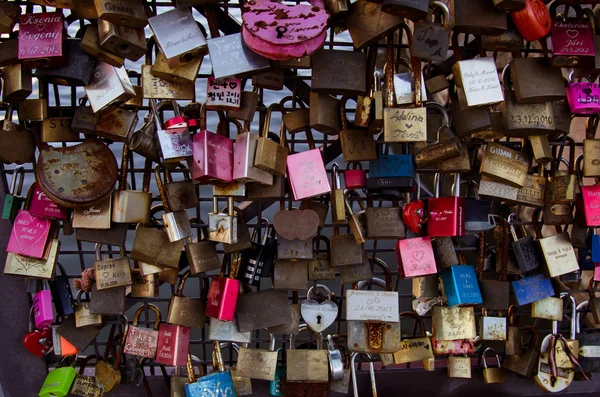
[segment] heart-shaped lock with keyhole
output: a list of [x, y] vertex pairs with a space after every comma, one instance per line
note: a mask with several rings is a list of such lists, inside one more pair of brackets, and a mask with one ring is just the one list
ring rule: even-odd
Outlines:
[[[325, 285], [317, 284], [308, 290], [306, 300], [302, 302], [301, 309], [301, 315], [307, 325], [315, 332], [322, 332], [335, 322], [338, 312], [338, 307], [335, 302], [332, 301], [331, 291]], [[320, 303], [313, 299], [312, 298], [314, 288], [320, 289], [319, 288], [327, 292], [327, 300]]]
[[49, 353], [53, 347], [52, 338], [52, 330], [49, 328], [45, 328], [41, 329], [37, 329], [27, 333], [24, 337], [23, 340], [24, 345], [29, 352], [38, 357], [42, 357]]

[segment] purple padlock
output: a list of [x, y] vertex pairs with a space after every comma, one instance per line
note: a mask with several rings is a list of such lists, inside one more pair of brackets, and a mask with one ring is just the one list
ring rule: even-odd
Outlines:
[[600, 85], [595, 83], [587, 82], [572, 82], [566, 87], [567, 99], [572, 113], [582, 115], [598, 113], [600, 110]]
[[45, 194], [36, 182], [34, 189], [29, 210], [30, 214], [40, 218], [51, 219], [65, 219], [67, 214], [66, 208], [54, 202]]
[[51, 290], [43, 290], [36, 293], [33, 298], [33, 305], [35, 325], [36, 329], [41, 329], [50, 326], [54, 321], [54, 315], [53, 308]]

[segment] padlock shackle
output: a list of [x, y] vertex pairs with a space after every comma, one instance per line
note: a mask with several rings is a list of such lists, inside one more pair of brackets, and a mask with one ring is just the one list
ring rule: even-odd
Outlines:
[[313, 290], [320, 289], [321, 289], [327, 292], [327, 296], [330, 301], [332, 300], [332, 293], [330, 289], [325, 285], [321, 284], [315, 284], [308, 289], [306, 298], [307, 300], [312, 299], [313, 294]]
[[[571, 313], [570, 336], [570, 340], [575, 340], [577, 333], [577, 303], [574, 297], [570, 293], [566, 292], [562, 292], [559, 297], [562, 299], [568, 297], [571, 303]], [[558, 327], [559, 321], [553, 321], [552, 333], [555, 335], [558, 335]]]
[[347, 212], [351, 217], [354, 213], [352, 209], [352, 204], [349, 199], [350, 196], [354, 197], [356, 202], [358, 203], [361, 210], [362, 211], [366, 210], [367, 207], [359, 193], [352, 189], [348, 189], [344, 190], [345, 205]]
[[509, 326], [516, 326], [518, 318], [516, 311], [517, 311], [516, 306], [514, 305], [510, 305], [508, 309], [507, 316], [509, 324]]
[[351, 367], [353, 387], [354, 393], [354, 397], [358, 397], [358, 386], [357, 382], [355, 361], [357, 356], [363, 354], [367, 356], [369, 360], [369, 370], [372, 393], [373, 397], [377, 397], [376, 381], [375, 376], [375, 371], [374, 366], [371, 355], [367, 353], [358, 353], [354, 352], [356, 353], [352, 353], [350, 367]]
[[481, 358], [483, 362], [484, 368], [487, 369], [488, 368], [486, 360], [486, 354], [490, 351], [495, 355], [497, 360], [498, 366], [500, 368], [502, 367], [499, 355], [496, 350], [490, 347], [487, 347], [483, 352], [481, 356]]
[[320, 253], [320, 242], [324, 240], [326, 247], [326, 251], [329, 255], [330, 251], [330, 241], [328, 237], [320, 234], [313, 238], [313, 247], [317, 253]]
[[587, 291], [589, 295], [589, 299], [592, 300], [596, 298], [595, 289], [595, 281], [594, 277], [590, 277], [590, 279], [587, 286]]
[[[152, 304], [147, 304], [147, 308], [151, 310], [155, 313], [155, 319], [154, 330], [158, 330], [160, 325], [161, 319], [161, 315], [160, 311], [158, 307]], [[146, 308], [145, 304], [142, 304], [136, 311], [134, 317], [132, 325], [137, 327], [139, 323], [139, 319], [141, 315], [146, 309]]]
[[[313, 332], [313, 334], [315, 334], [317, 342], [317, 350], [322, 350], [323, 337], [322, 334], [311, 329], [307, 324], [303, 323], [299, 325], [299, 332], [298, 334], [303, 331], [308, 331], [306, 330]], [[290, 349], [295, 349], [297, 335], [291, 334], [290, 335], [289, 341], [290, 347]]]
[[530, 348], [535, 349], [536, 349], [539, 342], [539, 333], [538, 331], [535, 327], [527, 325], [529, 326], [524, 326], [522, 329], [522, 333], [529, 333], [533, 336], [529, 343], [532, 347]]
[[[21, 195], [23, 184], [25, 174], [25, 170], [23, 165], [17, 165], [13, 170], [12, 179], [11, 181], [9, 193], [16, 197], [18, 197]], [[18, 185], [17, 184], [17, 179], [19, 180]]]
[[341, 182], [339, 174], [339, 169], [340, 169], [338, 164], [334, 162], [331, 167], [332, 171], [332, 189], [341, 189]]
[[448, 6], [444, 2], [436, 0], [432, 1], [430, 1], [429, 7], [430, 9], [435, 8], [441, 9], [442, 11], [443, 21], [443, 25], [445, 29], [450, 29], [450, 11]]
[[213, 345], [213, 367], [215, 368], [221, 373], [226, 371], [224, 365], [221, 351], [220, 342], [214, 340]]
[[191, 270], [187, 270], [181, 277], [176, 291], [175, 296], [181, 297], [185, 296], [183, 294], [183, 291], [185, 283], [191, 274]]
[[577, 333], [581, 333], [581, 314], [585, 312], [587, 312], [589, 305], [589, 301], [584, 301], [577, 306]]
[[426, 335], [425, 326], [422, 318], [414, 311], [407, 311], [399, 313], [399, 317], [401, 318], [404, 316], [414, 318], [417, 322], [418, 323], [421, 330], [421, 337], [426, 337]]
[[160, 171], [160, 164], [157, 164], [154, 168], [155, 177], [157, 185], [158, 190], [161, 198], [162, 203], [164, 207], [165, 213], [171, 213], [172, 211], [170, 206], [168, 202], [168, 200], [162, 179]]
[[268, 139], [269, 129], [270, 129], [271, 117], [273, 110], [280, 110], [281, 108], [279, 104], [277, 103], [273, 103], [268, 106], [265, 117], [263, 125], [263, 129], [261, 133], [261, 137]]

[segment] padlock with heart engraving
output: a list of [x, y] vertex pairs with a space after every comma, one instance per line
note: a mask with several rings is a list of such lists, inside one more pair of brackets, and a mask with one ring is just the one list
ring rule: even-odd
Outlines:
[[[332, 294], [330, 290], [327, 286], [321, 284], [317, 284], [310, 288], [307, 293], [307, 299], [302, 302], [301, 309], [302, 318], [311, 329], [315, 332], [322, 332], [335, 322], [338, 314], [338, 307], [336, 303], [332, 301]], [[312, 298], [314, 289], [321, 289], [327, 292], [327, 299], [321, 303]]]

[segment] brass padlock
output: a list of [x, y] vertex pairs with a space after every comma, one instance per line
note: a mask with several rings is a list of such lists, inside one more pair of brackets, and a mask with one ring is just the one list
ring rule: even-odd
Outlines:
[[332, 216], [332, 222], [335, 224], [341, 224], [346, 222], [346, 217], [345, 198], [343, 189], [341, 189], [341, 183], [339, 175], [339, 167], [337, 163], [333, 163], [332, 168], [332, 187], [330, 197]]
[[403, 17], [394, 15], [387, 13], [382, 10], [383, 5], [365, 0], [359, 0], [351, 4], [349, 13], [347, 19], [347, 26], [355, 49], [360, 50], [371, 44], [376, 43], [390, 32], [396, 29], [404, 21]]
[[348, 95], [361, 95], [367, 92], [366, 83], [366, 70], [365, 53], [357, 51], [321, 50], [312, 54], [312, 75], [311, 88], [312, 92]]
[[143, 28], [136, 28], [115, 24], [103, 19], [98, 19], [98, 25], [99, 43], [101, 48], [116, 55], [132, 61], [137, 61], [145, 55], [147, 50], [147, 45]]
[[38, 121], [42, 121], [47, 119], [48, 106], [48, 102], [46, 98], [40, 98], [38, 99], [27, 99], [23, 101], [19, 102], [19, 107], [18, 112], [20, 120]]
[[100, 115], [95, 113], [91, 107], [87, 105], [87, 97], [79, 99], [79, 106], [76, 107], [71, 124], [71, 131], [78, 133], [96, 134], [96, 128]]
[[141, 0], [94, 0], [97, 16], [97, 17], [111, 22], [116, 24], [128, 26], [136, 28], [143, 28], [148, 24], [148, 20], [145, 8]]
[[331, 252], [331, 267], [346, 267], [364, 265], [364, 244], [357, 244], [353, 234], [339, 234], [339, 227], [334, 227], [333, 234], [330, 238]]
[[[14, 38], [3, 41], [0, 45], [0, 66], [4, 67], [5, 66], [17, 64], [19, 63], [18, 58], [18, 39]], [[5, 3], [0, 3], [1, 4], [7, 4]]]
[[97, 135], [114, 141], [128, 142], [130, 138], [130, 135], [137, 124], [138, 118], [137, 112], [123, 109], [119, 107], [112, 107], [101, 112], [95, 129]]
[[386, 239], [404, 239], [406, 232], [404, 223], [402, 219], [402, 212], [397, 202], [393, 202], [393, 207], [373, 207], [369, 198], [367, 202], [367, 207], [365, 211], [365, 223], [367, 239], [377, 240]]
[[239, 109], [233, 110], [228, 110], [227, 117], [246, 122], [253, 122], [254, 118], [259, 101], [260, 97], [258, 87], [254, 87], [252, 91], [242, 91], [240, 98], [240, 105]]
[[[282, 115], [283, 124], [290, 134], [294, 134], [308, 129], [311, 125], [310, 110], [306, 108], [302, 100], [290, 96], [286, 96], [280, 102], [280, 107]], [[284, 106], [287, 101], [292, 101], [293, 104], [299, 104], [301, 109], [295, 109], [290, 112]]]
[[275, 69], [256, 74], [252, 76], [252, 83], [254, 87], [278, 91], [283, 90], [284, 84], [284, 71], [280, 69]]
[[[322, 93], [310, 92], [310, 127], [328, 135], [338, 135], [341, 127], [339, 111], [340, 105], [340, 101], [334, 97], [326, 93]], [[292, 130], [288, 127], [291, 133]]]
[[8, 34], [13, 32], [13, 29], [21, 12], [21, 8], [18, 4], [11, 2], [2, 2], [0, 5], [0, 33], [4, 33]]
[[129, 263], [129, 257], [125, 255], [125, 250], [121, 246], [121, 256], [117, 258], [101, 259], [101, 244], [96, 244], [96, 260], [94, 263], [95, 278], [96, 282], [95, 284], [98, 291], [106, 289], [130, 285], [132, 284], [130, 264]]
[[275, 260], [273, 275], [273, 288], [276, 290], [294, 290], [298, 291], [305, 290], [308, 284], [308, 268], [309, 260], [300, 260], [294, 259], [288, 260], [279, 258]]
[[31, 70], [26, 69], [19, 63], [2, 67], [2, 75], [3, 79], [2, 96], [4, 102], [15, 103], [25, 100], [32, 92], [32, 77]]
[[254, 161], [254, 166], [277, 176], [285, 176], [287, 164], [287, 159], [289, 152], [285, 142], [285, 130], [282, 125], [280, 129], [279, 144], [273, 141], [268, 139], [269, 129], [271, 118], [271, 114], [274, 108], [279, 108], [279, 104], [272, 104], [268, 107], [262, 132], [262, 136], [258, 139]]
[[198, 205], [198, 199], [196, 186], [192, 182], [189, 170], [178, 163], [177, 167], [182, 169], [182, 172], [184, 176], [184, 180], [178, 181], [172, 181], [171, 171], [167, 168], [165, 168], [165, 183], [164, 185], [169, 205], [172, 211], [179, 211], [194, 208]]
[[[516, 58], [510, 61], [510, 71], [515, 90], [516, 102], [522, 104], [553, 101], [559, 101], [566, 98], [566, 92], [562, 75], [559, 68], [553, 68], [546, 57], [538, 58]], [[538, 84], [541, 80], [545, 84]], [[531, 80], [531, 76], [537, 77]]]
[[455, 32], [466, 32], [479, 35], [487, 34], [490, 35], [495, 35], [503, 33], [507, 28], [507, 22], [506, 13], [494, 7], [493, 2], [474, 2], [467, 0], [449, 0], [450, 14], [452, 18], [451, 26]]
[[[486, 384], [503, 383], [505, 382], [505, 374], [502, 368], [499, 356], [494, 349], [488, 347], [483, 351], [482, 357], [484, 368], [483, 372], [484, 378]], [[490, 368], [487, 366], [486, 353], [490, 351], [494, 353], [496, 358], [498, 367], [494, 367]]]
[[182, 84], [193, 84], [197, 77], [198, 73], [203, 61], [203, 57], [195, 58], [188, 62], [174, 68], [170, 68], [167, 63], [167, 60], [165, 56], [162, 52], [158, 52], [155, 61], [152, 65], [151, 72], [154, 75], [164, 80]]
[[150, 298], [159, 296], [159, 281], [157, 273], [151, 274], [142, 275], [140, 268], [133, 268], [132, 271], [132, 275], [131, 298]]
[[88, 25], [80, 45], [82, 50], [104, 62], [116, 67], [122, 67], [124, 64], [124, 58], [109, 51], [104, 50], [100, 45], [100, 40], [98, 26], [92, 25]]
[[81, 290], [77, 294], [76, 299], [75, 310], [75, 325], [77, 328], [81, 327], [97, 325], [102, 325], [102, 317], [98, 314], [94, 314], [90, 313], [89, 307], [89, 303], [81, 303], [81, 295], [85, 291]]
[[127, 176], [130, 157], [130, 152], [127, 145], [123, 145], [122, 159], [118, 189], [114, 191], [113, 196], [112, 221], [116, 223], [140, 223], [145, 224], [149, 223], [150, 215], [150, 209], [152, 201], [152, 195], [149, 191], [151, 162], [147, 159], [145, 162], [144, 174], [142, 191], [127, 190]]
[[[314, 238], [313, 244], [316, 243], [315, 252], [313, 259], [309, 261], [308, 266], [309, 276], [309, 280], [334, 280], [336, 276], [335, 271], [330, 264], [330, 243], [328, 238], [322, 235]], [[325, 242], [326, 249], [324, 253], [321, 253], [320, 248], [320, 244], [321, 240]]]
[[481, 163], [480, 173], [485, 176], [506, 184], [517, 187], [523, 187], [529, 166], [529, 161], [524, 153], [516, 151], [496, 143], [488, 143], [484, 156]]
[[[206, 306], [202, 300], [193, 299], [184, 297], [183, 290], [185, 283], [191, 273], [188, 269], [182, 276], [175, 294], [171, 298], [166, 321], [169, 323], [179, 325], [196, 328], [203, 328], [204, 326], [206, 317], [205, 312]], [[203, 293], [207, 293], [207, 289], [204, 289]]]
[[363, 161], [376, 160], [377, 156], [374, 137], [367, 129], [348, 128], [348, 122], [345, 109], [347, 101], [350, 97], [344, 96], [340, 102], [340, 110], [342, 126], [341, 125], [340, 138], [344, 161], [348, 162], [355, 161]]
[[72, 118], [68, 117], [54, 117], [45, 120], [42, 122], [41, 137], [42, 142], [62, 142], [75, 141], [79, 140], [80, 132], [73, 132], [70, 127], [71, 126]]
[[186, 255], [190, 269], [191, 274], [196, 274], [220, 268], [221, 264], [217, 252], [216, 245], [214, 242], [204, 239], [206, 235], [204, 227], [201, 232], [203, 237], [202, 239], [198, 238], [198, 241], [192, 243], [191, 239], [187, 239], [185, 247]]
[[191, 237], [192, 233], [189, 219], [185, 210], [180, 210], [176, 211], [172, 210], [162, 180], [160, 173], [160, 165], [157, 164], [154, 169], [155, 177], [160, 196], [165, 210], [165, 212], [162, 216], [163, 223], [167, 232], [170, 241], [173, 242], [179, 241]]

